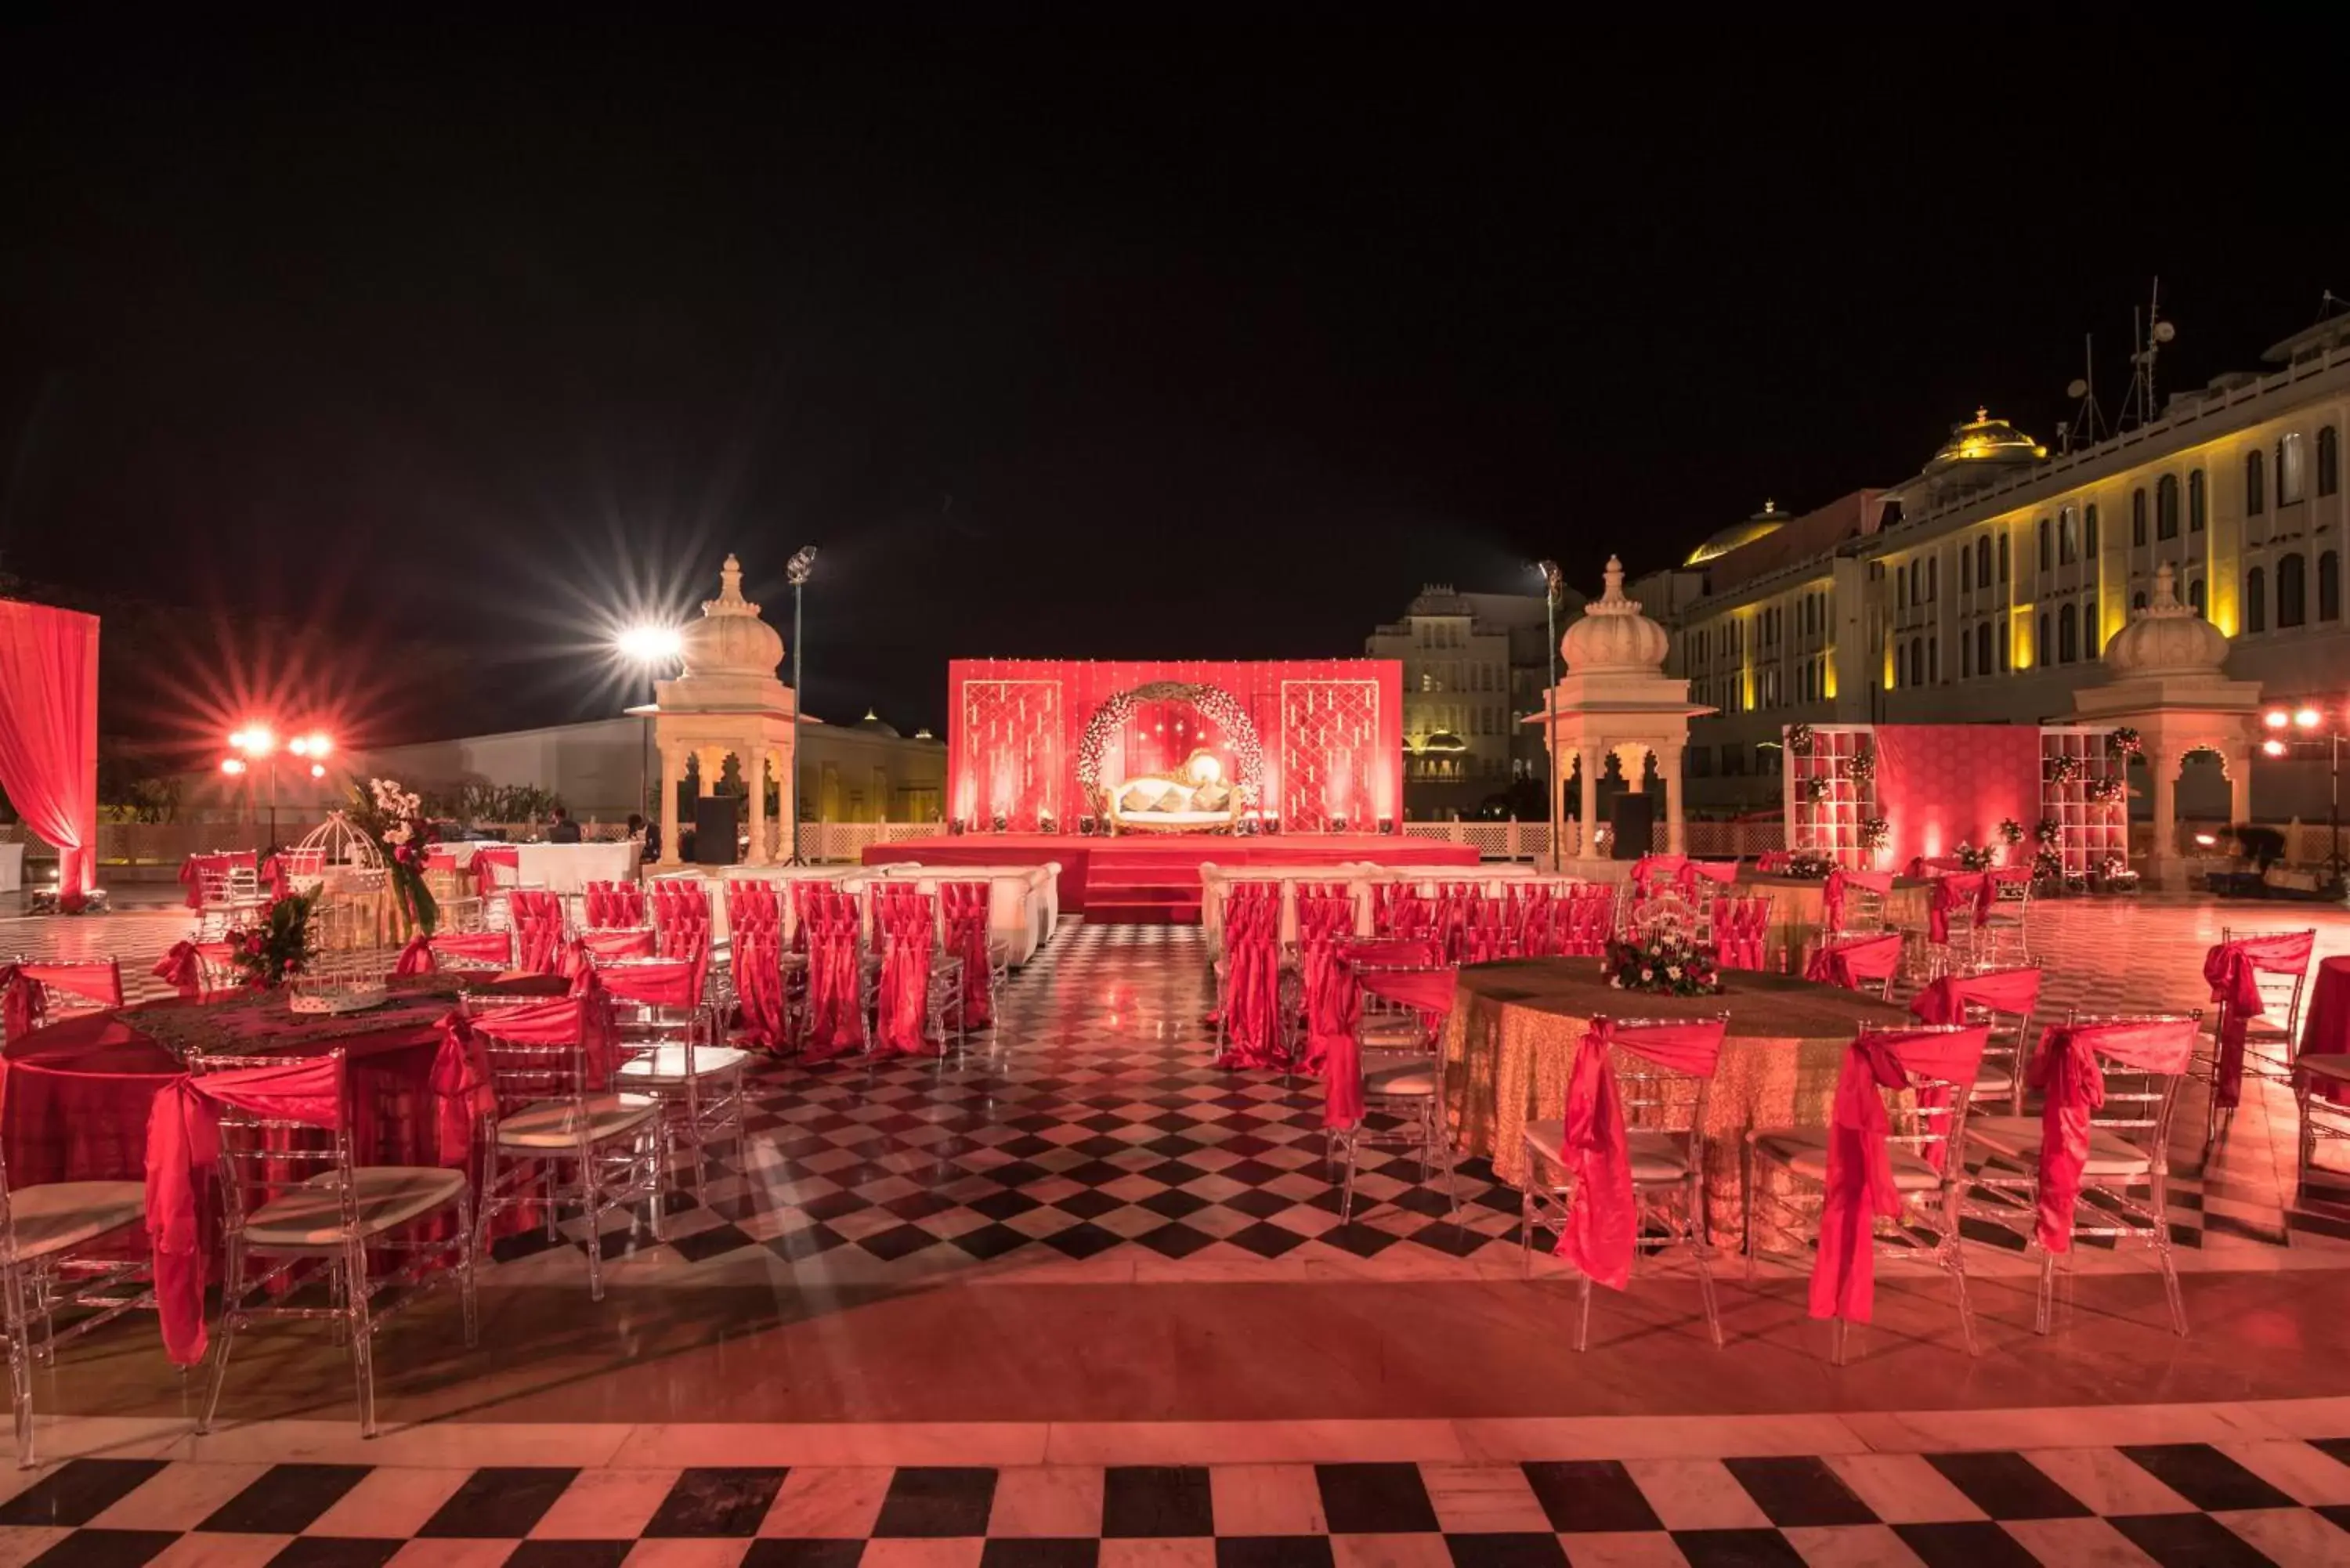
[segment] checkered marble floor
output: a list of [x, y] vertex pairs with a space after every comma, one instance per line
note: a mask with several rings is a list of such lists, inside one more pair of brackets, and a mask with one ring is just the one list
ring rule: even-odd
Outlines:
[[639, 1451], [608, 1465], [512, 1464], [485, 1468], [83, 1459], [7, 1483], [20, 1488], [0, 1503], [0, 1563], [69, 1565], [455, 1565], [747, 1564], [775, 1568], [1529, 1568], [1572, 1564], [1895, 1564], [1986, 1568], [2007, 1564], [2321, 1564], [2350, 1561], [2350, 1438], [2262, 1438], [2231, 1443], [1556, 1460], [1180, 1466], [675, 1466]]

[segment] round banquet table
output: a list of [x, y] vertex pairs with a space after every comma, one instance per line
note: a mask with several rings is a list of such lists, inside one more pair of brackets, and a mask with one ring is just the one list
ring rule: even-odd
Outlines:
[[[2350, 1054], [2350, 955], [2325, 958], [2318, 961], [2308, 996], [2299, 1051], [2300, 1054]], [[2330, 1100], [2340, 1101], [2346, 1091], [2325, 1077], [2314, 1077], [2311, 1081], [2315, 1093]]]
[[[1783, 969], [1801, 973], [1806, 952], [1818, 941], [1825, 921], [1824, 880], [1761, 874], [1742, 867], [1736, 880], [1736, 891], [1744, 894], [1762, 894], [1771, 897], [1770, 943]], [[1923, 930], [1928, 928], [1930, 879], [1896, 878], [1892, 891], [1882, 899], [1884, 924], [1904, 929]]]
[[[208, 1003], [177, 999], [76, 1017], [28, 1033], [5, 1048], [5, 1093], [0, 1095], [0, 1129], [11, 1187], [73, 1180], [143, 1180], [148, 1118], [154, 1095], [186, 1072], [173, 1045], [230, 1054], [313, 1054], [338, 1046], [348, 1051], [355, 1108], [354, 1155], [362, 1164], [438, 1164], [431, 1072], [441, 1037], [438, 1025], [471, 978], [444, 974], [394, 981], [391, 998], [381, 1007], [337, 1018], [295, 1017], [281, 993], [248, 993]], [[529, 977], [491, 982], [499, 991], [562, 991], [561, 977]]]
[[1706, 1109], [1706, 1183], [1710, 1217], [1716, 1241], [1735, 1243], [1743, 1220], [1741, 1152], [1743, 1132], [1755, 1127], [1825, 1126], [1842, 1059], [1859, 1024], [1914, 1024], [1907, 1012], [1869, 996], [1770, 971], [1727, 971], [1721, 994], [1690, 997], [1623, 992], [1608, 986], [1596, 958], [1506, 961], [1463, 968], [1443, 1040], [1446, 1111], [1457, 1148], [1491, 1160], [1498, 1181], [1523, 1188], [1532, 1166], [1523, 1136], [1527, 1122], [1563, 1116], [1572, 1061], [1592, 1017], [1693, 1018], [1728, 1012], [1731, 1021]]

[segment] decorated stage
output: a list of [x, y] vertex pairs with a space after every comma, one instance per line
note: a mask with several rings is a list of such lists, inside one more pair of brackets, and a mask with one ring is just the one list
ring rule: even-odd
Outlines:
[[1289, 835], [1252, 837], [1199, 835], [1118, 837], [1033, 834], [964, 834], [899, 841], [864, 850], [867, 866], [909, 862], [941, 866], [1030, 866], [1058, 863], [1058, 895], [1063, 913], [1087, 912], [1096, 921], [1121, 923], [1196, 922], [1200, 917], [1200, 866], [1264, 867], [1333, 866], [1348, 863], [1421, 867], [1475, 866], [1480, 858], [1474, 847], [1393, 836], [1354, 834]]

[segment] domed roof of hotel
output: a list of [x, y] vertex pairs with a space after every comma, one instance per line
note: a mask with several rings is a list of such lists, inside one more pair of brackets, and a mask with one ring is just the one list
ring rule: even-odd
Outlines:
[[1738, 548], [1775, 533], [1792, 519], [1792, 514], [1777, 508], [1774, 502], [1766, 499], [1762, 510], [1747, 519], [1718, 531], [1690, 554], [1683, 565], [1688, 567], [1702, 566]]
[[1952, 426], [1950, 437], [1934, 454], [1926, 466], [1929, 473], [1964, 464], [2017, 464], [2041, 462], [2047, 457], [2047, 448], [2004, 421], [1990, 417], [1987, 408], [1978, 407], [1974, 420]]
[[1606, 673], [1654, 675], [1659, 672], [1669, 649], [1669, 636], [1658, 623], [1641, 614], [1639, 602], [1627, 599], [1622, 593], [1624, 574], [1620, 560], [1612, 555], [1604, 576], [1606, 588], [1602, 598], [1586, 603], [1584, 616], [1570, 625], [1561, 641], [1561, 653], [1567, 670], [1576, 674]]
[[2103, 664], [2112, 677], [2212, 675], [2222, 670], [2230, 646], [2226, 636], [2190, 607], [2177, 601], [2173, 568], [2167, 561], [2158, 568], [2150, 601], [2109, 641], [2103, 655]]
[[738, 558], [730, 553], [722, 568], [722, 592], [717, 599], [703, 602], [702, 618], [689, 622], [681, 631], [681, 657], [685, 677], [753, 676], [774, 680], [785, 651], [781, 636], [760, 618], [760, 606], [744, 600], [741, 593], [741, 569]]
[[899, 731], [885, 721], [879, 719], [875, 710], [869, 707], [867, 714], [851, 727], [856, 730], [891, 738], [902, 738]]
[[1452, 732], [1441, 729], [1429, 732], [1418, 749], [1425, 753], [1463, 753], [1469, 749], [1467, 742]]

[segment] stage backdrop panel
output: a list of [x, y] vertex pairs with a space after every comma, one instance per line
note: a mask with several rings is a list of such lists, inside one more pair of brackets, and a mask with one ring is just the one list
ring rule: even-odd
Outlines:
[[[1107, 715], [1094, 738], [1103, 783], [1178, 769], [1195, 749], [1215, 755], [1236, 784], [1254, 766], [1259, 788], [1253, 807], [1296, 831], [1320, 831], [1337, 818], [1364, 830], [1398, 815], [1401, 795], [1401, 665], [1396, 660], [1224, 661], [1121, 661], [965, 659], [950, 662], [950, 812], [956, 820], [983, 828], [1000, 815], [1012, 832], [1035, 831], [1047, 820], [1067, 832], [1093, 808], [1078, 781], [1080, 755], [1097, 714]], [[1203, 701], [1165, 699], [1116, 701], [1162, 682], [1205, 688], [1212, 694]]]
[[1877, 725], [1872, 732], [1877, 763], [1875, 788], [1877, 805], [1891, 835], [1880, 865], [1905, 866], [1915, 857], [1949, 857], [1962, 840], [1977, 847], [1992, 843], [2002, 819], [2013, 819], [2029, 833], [2041, 815], [2042, 741], [2037, 725]]

